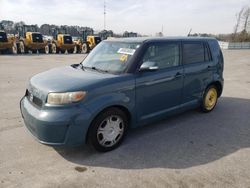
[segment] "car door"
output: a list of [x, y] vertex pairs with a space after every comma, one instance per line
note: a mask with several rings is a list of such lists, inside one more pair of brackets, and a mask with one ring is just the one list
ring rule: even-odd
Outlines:
[[136, 77], [136, 103], [137, 117], [138, 121], [145, 121], [156, 116], [163, 115], [170, 111], [176, 109], [180, 105], [183, 85], [183, 68], [180, 62], [180, 42], [159, 42], [157, 43], [153, 43], [148, 46], [143, 56], [142, 61], [142, 66], [148, 62], [153, 63], [158, 67], [158, 70], [150, 71], [143, 71], [138, 73]]
[[193, 103], [194, 104], [198, 102], [201, 98], [202, 94], [204, 91], [207, 85], [212, 82], [213, 76], [212, 72], [214, 67], [214, 66], [208, 46], [206, 42], [200, 41], [193, 41], [195, 42], [189, 41], [191, 42], [187, 41], [183, 43], [182, 49], [183, 55], [183, 63], [185, 79], [184, 80], [183, 95], [183, 99], [182, 103], [185, 104]]

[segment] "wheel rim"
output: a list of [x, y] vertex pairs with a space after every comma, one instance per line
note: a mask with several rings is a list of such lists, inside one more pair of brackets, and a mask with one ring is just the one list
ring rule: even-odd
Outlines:
[[21, 41], [20, 45], [20, 49], [21, 53], [24, 53], [25, 52], [24, 45]]
[[75, 46], [74, 49], [73, 53], [78, 53], [77, 50], [77, 46]]
[[45, 53], [48, 54], [49, 54], [49, 48], [47, 44], [45, 47]]
[[12, 48], [12, 52], [13, 54], [17, 54], [17, 47], [15, 43]]
[[207, 93], [205, 99], [205, 107], [208, 111], [209, 110], [213, 109], [216, 103], [217, 99], [217, 92], [215, 88], [211, 88]]
[[56, 45], [54, 44], [52, 44], [52, 53], [55, 54], [56, 52]]
[[102, 121], [102, 122], [99, 126], [97, 132], [97, 139], [100, 145], [104, 146], [105, 147], [111, 147], [118, 143], [119, 141], [122, 137], [124, 133], [124, 122], [121, 117], [115, 115], [111, 115]]
[[84, 43], [82, 46], [82, 53], [87, 53], [87, 47]]

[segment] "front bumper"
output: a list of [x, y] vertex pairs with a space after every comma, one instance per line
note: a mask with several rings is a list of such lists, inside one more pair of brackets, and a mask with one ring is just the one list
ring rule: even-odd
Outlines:
[[90, 119], [91, 115], [88, 110], [79, 105], [77, 105], [66, 107], [49, 107], [42, 109], [39, 108], [30, 102], [27, 97], [23, 97], [20, 102], [20, 108], [23, 119], [25, 124], [27, 128], [38, 141], [44, 144], [53, 145], [66, 145], [73, 146], [80, 145], [85, 143], [87, 131], [90, 124]]

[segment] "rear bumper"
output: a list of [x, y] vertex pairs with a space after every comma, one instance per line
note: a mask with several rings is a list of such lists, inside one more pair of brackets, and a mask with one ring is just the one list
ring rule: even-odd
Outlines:
[[85, 108], [77, 106], [73, 106], [66, 108], [58, 107], [60, 108], [51, 107], [51, 109], [39, 109], [34, 105], [25, 97], [23, 97], [20, 102], [20, 108], [21, 112], [25, 125], [31, 134], [40, 142], [44, 144], [53, 145], [62, 145], [73, 146], [80, 145], [85, 143], [87, 131], [90, 123], [90, 113]]

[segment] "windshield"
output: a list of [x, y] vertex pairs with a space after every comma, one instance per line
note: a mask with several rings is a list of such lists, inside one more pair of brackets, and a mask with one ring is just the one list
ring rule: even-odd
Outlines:
[[116, 73], [120, 73], [125, 71], [131, 58], [134, 54], [137, 48], [139, 48], [140, 44], [138, 43], [113, 42], [109, 41], [106, 41], [102, 42], [98, 45], [94, 49], [86, 58], [82, 63], [83, 66], [89, 68], [106, 72]]

